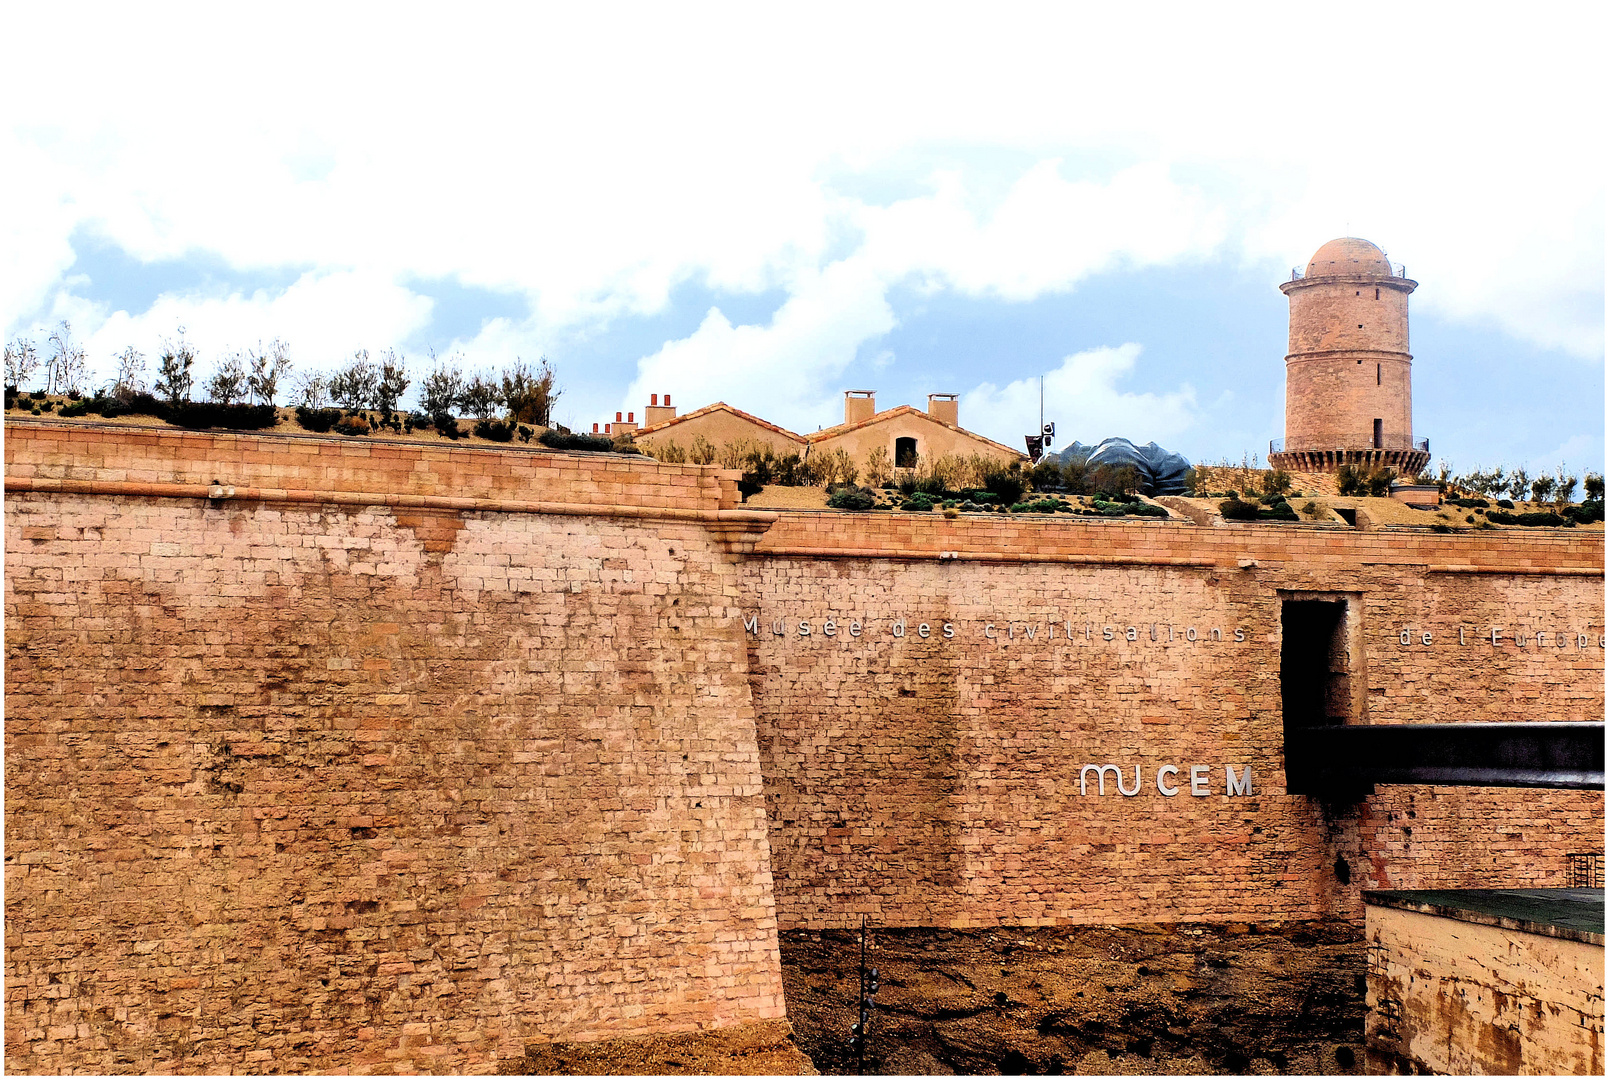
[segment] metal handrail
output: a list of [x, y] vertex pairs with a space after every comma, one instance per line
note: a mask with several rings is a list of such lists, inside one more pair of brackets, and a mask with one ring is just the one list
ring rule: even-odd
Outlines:
[[[1406, 269], [1404, 264], [1387, 261], [1390, 268], [1389, 276], [1406, 280], [1407, 278]], [[1302, 267], [1293, 267], [1288, 280], [1292, 282], [1305, 280], [1307, 275]]]
[[1384, 450], [1410, 450], [1428, 453], [1430, 448], [1428, 437], [1417, 438], [1399, 433], [1385, 433], [1380, 440], [1380, 445], [1376, 447], [1373, 432], [1340, 434], [1324, 433], [1270, 440], [1269, 453], [1308, 451], [1329, 451], [1336, 450], [1349, 451], [1379, 449]]

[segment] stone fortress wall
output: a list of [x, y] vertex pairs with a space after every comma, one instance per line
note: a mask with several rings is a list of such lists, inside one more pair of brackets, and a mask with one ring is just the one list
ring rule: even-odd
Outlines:
[[[710, 470], [645, 467], [622, 459], [390, 447], [224, 435], [122, 433], [15, 425], [8, 430], [6, 538], [6, 1033], [10, 1071], [487, 1071], [535, 1041], [692, 1030], [784, 1015], [755, 728], [736, 622], [737, 567], [714, 532], [723, 479]], [[535, 492], [546, 512], [509, 512], [505, 496]], [[431, 503], [438, 491], [474, 492], [461, 509]], [[214, 478], [231, 482], [234, 498], [207, 500]]]
[[535, 1043], [729, 1027], [782, 1016], [777, 927], [918, 926], [1358, 917], [1360, 888], [1563, 884], [1566, 853], [1601, 849], [1602, 794], [1402, 788], [1331, 808], [1283, 790], [1279, 600], [1310, 594], [1348, 599], [1352, 722], [1603, 717], [1603, 538], [1571, 532], [1462, 534], [1270, 527], [742, 511], [730, 472], [626, 458], [21, 422], [6, 427], [7, 1066], [14, 1071], [490, 1070]]
[[[1031, 524], [913, 516], [861, 522], [801, 514], [772, 527], [744, 565], [745, 610], [782, 927], [844, 927], [860, 916], [888, 925], [1036, 925], [1171, 920], [1274, 920], [1362, 916], [1361, 889], [1565, 884], [1569, 853], [1597, 849], [1603, 806], [1601, 794], [1393, 786], [1339, 812], [1284, 789], [1280, 600], [1354, 597], [1354, 723], [1602, 719], [1604, 620], [1596, 541], [1508, 534], [1486, 537], [1245, 526], [1206, 530], [1177, 523]], [[1348, 863], [1347, 884], [1337, 880], [1336, 858]], [[902, 554], [836, 556], [833, 550]]]

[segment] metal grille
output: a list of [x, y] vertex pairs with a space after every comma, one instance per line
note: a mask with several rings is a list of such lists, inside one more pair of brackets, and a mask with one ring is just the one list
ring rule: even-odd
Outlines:
[[1604, 853], [1570, 853], [1568, 857], [1568, 886], [1574, 888], [1602, 888], [1604, 884]]

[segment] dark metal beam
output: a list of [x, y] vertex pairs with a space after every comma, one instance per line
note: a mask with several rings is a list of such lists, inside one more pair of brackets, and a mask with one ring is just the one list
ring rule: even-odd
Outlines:
[[1294, 793], [1326, 795], [1366, 793], [1379, 784], [1419, 784], [1584, 789], [1605, 788], [1605, 725], [1601, 722], [1534, 722], [1526, 723], [1458, 723], [1319, 726], [1286, 730], [1287, 789]]

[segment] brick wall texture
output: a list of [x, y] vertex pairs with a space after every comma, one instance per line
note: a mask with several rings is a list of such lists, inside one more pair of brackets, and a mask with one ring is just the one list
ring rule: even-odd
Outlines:
[[[6, 1045], [9, 1071], [487, 1071], [535, 1041], [698, 1029], [784, 1013], [755, 733], [736, 615], [734, 564], [700, 525], [585, 517], [38, 492], [8, 493], [6, 520]], [[332, 473], [383, 490], [374, 448], [323, 443]], [[217, 458], [184, 465], [189, 436], [152, 481], [211, 477]], [[539, 473], [582, 475], [573, 456], [545, 455]], [[521, 496], [587, 497], [572, 478]], [[490, 455], [517, 468], [536, 455]], [[7, 454], [37, 452], [13, 434]]]
[[1286, 358], [1286, 449], [1362, 448], [1371, 445], [1374, 419], [1381, 419], [1386, 448], [1405, 449], [1413, 432], [1408, 313], [1409, 282], [1361, 275], [1286, 284], [1290, 300], [1289, 353]]
[[[1306, 595], [1348, 599], [1353, 722], [1603, 718], [1603, 538], [1565, 529], [1440, 536], [1416, 531], [820, 513], [746, 514], [720, 471], [618, 458], [14, 423], [6, 440], [6, 1056], [10, 1071], [492, 1071], [536, 1042], [716, 1028], [782, 1015], [777, 926], [951, 925], [1361, 917], [1359, 889], [1564, 884], [1568, 853], [1602, 850], [1602, 794], [1388, 787], [1360, 804], [1330, 807], [1284, 791], [1279, 603]], [[1086, 772], [1085, 765], [1120, 765], [1128, 794]], [[1252, 768], [1251, 791], [1231, 794], [1224, 767]]]

